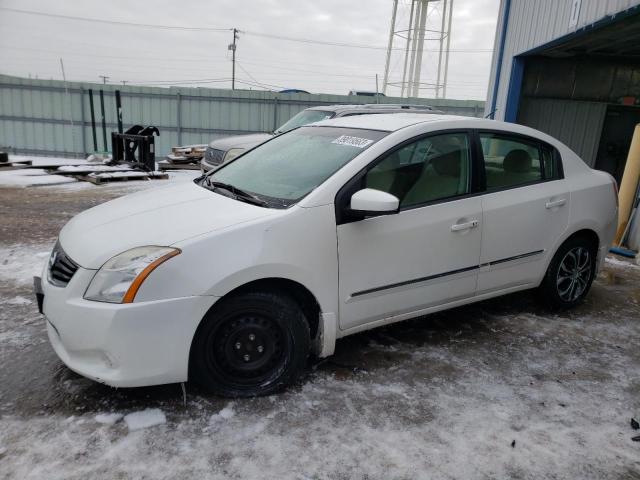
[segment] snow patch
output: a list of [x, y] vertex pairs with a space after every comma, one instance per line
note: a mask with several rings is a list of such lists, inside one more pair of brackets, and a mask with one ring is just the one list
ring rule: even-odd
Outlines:
[[115, 413], [103, 413], [101, 414], [97, 414], [94, 418], [96, 422], [103, 424], [109, 425], [113, 425], [123, 418], [123, 414]]
[[5, 247], [0, 247], [0, 281], [14, 282], [23, 285], [31, 285], [33, 282], [33, 277], [41, 274], [44, 264], [50, 254], [51, 246], [35, 246], [19, 244]]
[[111, 172], [130, 171], [131, 167], [128, 165], [116, 165], [112, 166], [108, 165], [90, 165], [70, 166], [65, 165], [56, 169], [60, 172], [74, 173], [81, 174], [81, 173], [102, 172]]
[[31, 300], [20, 296], [17, 296], [13, 298], [2, 302], [3, 303], [10, 305], [29, 305], [33, 303]]
[[610, 265], [618, 267], [627, 268], [640, 268], [640, 266], [637, 265], [633, 263], [631, 258], [629, 261], [621, 260], [617, 258], [609, 256], [605, 258], [605, 262]]
[[231, 403], [217, 413], [212, 415], [210, 419], [209, 423], [212, 424], [226, 420], [227, 420], [235, 416], [235, 412]]
[[147, 428], [158, 425], [165, 424], [166, 422], [166, 415], [159, 409], [145, 409], [145, 410], [134, 412], [124, 416], [124, 420], [130, 432], [133, 431]]
[[87, 161], [82, 159], [74, 158], [39, 156], [9, 155], [9, 162], [19, 162], [32, 161], [32, 166], [45, 167], [67, 165], [82, 165], [87, 163]]
[[44, 169], [20, 169], [3, 172], [0, 172], [0, 186], [6, 187], [19, 188], [34, 186], [40, 186], [55, 185], [78, 182], [73, 178], [65, 177], [60, 175], [48, 174]]

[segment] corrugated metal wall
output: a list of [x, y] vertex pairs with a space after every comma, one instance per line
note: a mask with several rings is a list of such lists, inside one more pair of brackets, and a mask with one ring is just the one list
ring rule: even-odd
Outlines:
[[[640, 4], [640, 0], [582, 0], [577, 26], [571, 28], [569, 21], [573, 0], [511, 0], [509, 19], [497, 98], [495, 118], [499, 120], [504, 119], [504, 113], [511, 74], [513, 57], [586, 26], [608, 15], [614, 14]], [[493, 59], [485, 114], [489, 113], [495, 82], [496, 65], [501, 35], [497, 35]], [[499, 33], [504, 13], [506, 0], [501, 0], [498, 28]]]
[[607, 106], [606, 103], [551, 99], [523, 98], [518, 115], [518, 123], [533, 127], [545, 132], [561, 141], [573, 150], [590, 166], [594, 167]]
[[[158, 155], [166, 153], [173, 146], [180, 144], [206, 143], [216, 138], [236, 134], [272, 131], [296, 113], [310, 106], [352, 103], [371, 103], [372, 98], [321, 94], [281, 94], [262, 91], [228, 90], [201, 88], [170, 88], [106, 85], [69, 82], [67, 91], [62, 81], [35, 80], [0, 75], [0, 147], [11, 148], [17, 152], [38, 154], [76, 156], [93, 151], [88, 90], [93, 89], [99, 151], [104, 149], [101, 127], [101, 112], [98, 90], [103, 88], [107, 126], [107, 150], [110, 150], [110, 132], [116, 129], [115, 90], [121, 90], [124, 128], [137, 124], [158, 126], [161, 135], [156, 142]], [[484, 102], [478, 101], [435, 99], [406, 99], [386, 97], [384, 103], [409, 103], [433, 106], [448, 113], [471, 116], [483, 116]]]

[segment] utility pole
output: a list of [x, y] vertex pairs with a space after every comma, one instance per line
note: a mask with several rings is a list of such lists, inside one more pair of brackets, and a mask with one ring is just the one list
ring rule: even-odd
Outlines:
[[233, 39], [232, 43], [228, 45], [228, 50], [232, 50], [232, 90], [235, 90], [235, 68], [236, 46], [236, 41], [239, 37], [238, 36], [238, 30], [234, 27], [232, 31], [233, 33]]
[[101, 75], [98, 76], [103, 79], [103, 84], [106, 84], [108, 79], [110, 78], [109, 76]]
[[126, 80], [122, 80], [121, 82], [123, 86], [127, 84], [129, 82]]

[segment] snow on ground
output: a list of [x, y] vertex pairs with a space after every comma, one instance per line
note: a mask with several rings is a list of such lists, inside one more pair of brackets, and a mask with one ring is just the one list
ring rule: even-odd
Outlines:
[[[202, 396], [189, 388], [186, 408], [178, 401], [160, 408], [150, 392], [143, 396], [151, 407], [99, 410], [70, 415], [64, 412], [31, 415], [5, 414], [0, 419], [0, 478], [108, 479], [112, 478], [285, 479], [483, 479], [487, 478], [558, 479], [634, 478], [640, 467], [638, 444], [631, 441], [630, 417], [640, 413], [640, 402], [633, 393], [637, 385], [638, 357], [619, 355], [621, 342], [640, 339], [640, 325], [626, 317], [635, 311], [622, 304], [610, 321], [603, 322], [598, 292], [590, 309], [569, 317], [532, 311], [525, 305], [502, 314], [499, 306], [492, 311], [467, 311], [471, 323], [456, 321], [457, 311], [451, 313], [441, 341], [438, 328], [417, 321], [372, 334], [365, 344], [354, 339], [352, 346], [338, 346], [336, 365], [355, 363], [364, 368], [318, 368], [288, 392], [264, 398], [231, 401]], [[95, 385], [71, 374], [64, 381], [69, 395]], [[104, 389], [102, 395], [107, 403], [121, 390]], [[8, 346], [0, 334], [0, 345]], [[180, 398], [178, 385], [174, 397]]]
[[33, 156], [13, 155], [9, 155], [9, 163], [13, 162], [32, 161], [32, 165], [42, 167], [46, 166], [71, 165], [83, 165], [87, 163], [87, 160], [75, 158], [52, 157], [44, 156]]
[[[452, 382], [446, 378], [406, 383], [399, 390], [385, 391], [384, 380], [341, 380], [325, 374], [294, 392], [265, 399], [243, 401], [239, 412], [221, 421], [210, 422], [199, 412], [199, 402], [191, 402], [186, 413], [175, 415], [163, 428], [123, 429], [122, 423], [96, 422], [60, 416], [37, 416], [28, 420], [5, 416], [0, 421], [0, 447], [5, 448], [5, 468], [16, 478], [101, 478], [306, 479], [359, 478], [363, 479], [492, 478], [619, 478], [622, 466], [638, 466], [637, 445], [629, 441], [627, 410], [616, 401], [616, 392], [610, 392], [607, 409], [600, 410], [601, 399], [585, 394], [589, 381], [572, 398], [554, 380], [530, 387], [528, 379], [494, 378], [487, 372], [479, 376], [469, 373]], [[389, 369], [386, 376], [397, 374], [397, 369]]]
[[[640, 310], [640, 269], [611, 257], [584, 305], [570, 312], [552, 313], [538, 307], [525, 295], [505, 298], [349, 337], [338, 341], [336, 356], [311, 366], [298, 386], [271, 397], [230, 401], [207, 395], [193, 385], [187, 385], [187, 405], [183, 406], [180, 385], [137, 389], [111, 389], [75, 375], [56, 358], [47, 341], [44, 322], [31, 295], [32, 276], [39, 274], [54, 242], [0, 245], [0, 479], [170, 479], [181, 478], [214, 479], [471, 479], [506, 478], [533, 479], [630, 479], [640, 477], [639, 444], [631, 441], [630, 417], [640, 417]], [[118, 194], [167, 184], [162, 181], [120, 183], [99, 187], [88, 184], [86, 188], [117, 189]], [[172, 172], [172, 181], [189, 181], [199, 172]], [[77, 185], [52, 186], [52, 190], [73, 197]], [[31, 219], [32, 228], [41, 230], [41, 224]]]
[[130, 431], [139, 430], [159, 425], [166, 423], [166, 418], [164, 413], [159, 409], [144, 409], [146, 410], [129, 413], [124, 417], [124, 421]]
[[605, 258], [606, 263], [612, 266], [626, 268], [640, 268], [640, 267], [637, 263], [633, 263], [638, 261], [638, 258], [634, 259], [630, 259], [622, 260], [613, 256], [609, 256]]
[[33, 277], [41, 274], [43, 266], [47, 260], [54, 245], [28, 245], [16, 244], [9, 246], [0, 246], [0, 281], [15, 283], [22, 285], [33, 285]]
[[76, 179], [59, 175], [48, 174], [44, 169], [16, 169], [18, 170], [0, 171], [0, 187], [10, 187], [17, 188], [37, 186], [49, 186], [77, 182]]
[[119, 166], [115, 165], [112, 166], [108, 165], [81, 165], [77, 166], [71, 165], [65, 165], [57, 168], [57, 171], [72, 173], [85, 173], [99, 171], [122, 171], [131, 170], [131, 167], [128, 165], [123, 165]]
[[[42, 169], [17, 169], [19, 170], [0, 171], [0, 188], [4, 187], [9, 188], [39, 187], [54, 186], [78, 188], [103, 188], [107, 187], [112, 188], [137, 190], [140, 189], [139, 184], [143, 182], [148, 183], [153, 182], [160, 186], [168, 180], [145, 180], [125, 182], [115, 182], [104, 185], [97, 186], [87, 182], [79, 181], [73, 177], [51, 174]], [[192, 180], [202, 174], [198, 171], [180, 170], [181, 171], [166, 172], [170, 174], [168, 181], [185, 181]], [[102, 173], [94, 176], [104, 177], [110, 176], [114, 177], [121, 176], [143, 176], [145, 175], [141, 172], [121, 172], [116, 172], [123, 169], [119, 167], [109, 173]]]
[[103, 414], [98, 414], [94, 417], [95, 421], [101, 424], [113, 425], [117, 422], [123, 418], [123, 414], [115, 413], [101, 413]]
[[[10, 155], [9, 162], [31, 160], [33, 166], [43, 168], [28, 168], [5, 171], [0, 170], [0, 187], [17, 188], [40, 186], [53, 186], [73, 184], [81, 184], [84, 188], [89, 182], [80, 182], [76, 179], [68, 176], [58, 175], [46, 172], [43, 167], [56, 167], [63, 172], [85, 173], [99, 171], [105, 173], [94, 175], [101, 177], [136, 176], [131, 173], [119, 173], [130, 169], [128, 165], [116, 166], [101, 165], [86, 160], [54, 157], [38, 157], [32, 156]], [[191, 180], [201, 175], [200, 170], [178, 170], [169, 172], [169, 181]], [[132, 189], [137, 189], [137, 185], [130, 185]], [[120, 187], [115, 183], [106, 185]], [[161, 180], [153, 180], [153, 182], [164, 182]], [[104, 188], [103, 184], [97, 188]], [[144, 176], [140, 171], [139, 176]]]

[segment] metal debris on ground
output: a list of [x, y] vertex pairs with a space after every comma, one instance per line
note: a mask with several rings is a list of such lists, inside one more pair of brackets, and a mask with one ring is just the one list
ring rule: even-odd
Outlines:
[[79, 175], [76, 177], [78, 180], [85, 181], [98, 185], [105, 183], [117, 181], [140, 180], [165, 180], [169, 178], [168, 174], [155, 171], [151, 172], [135, 171], [110, 172], [94, 173], [90, 173], [86, 175]]

